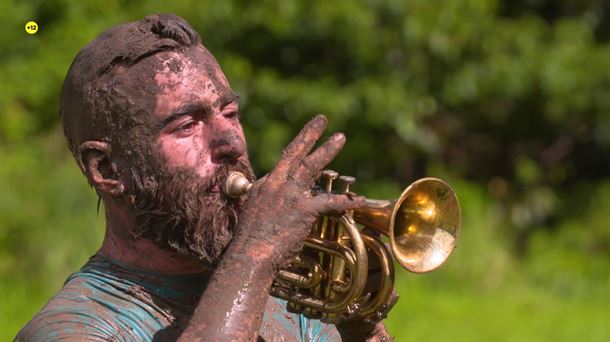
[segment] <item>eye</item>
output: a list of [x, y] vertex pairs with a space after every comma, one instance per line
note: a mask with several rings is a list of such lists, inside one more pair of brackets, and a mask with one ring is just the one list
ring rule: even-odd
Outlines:
[[240, 112], [235, 110], [236, 111], [230, 111], [223, 114], [224, 117], [231, 120], [239, 120], [240, 116]]
[[179, 136], [187, 136], [191, 134], [194, 130], [198, 123], [198, 121], [194, 120], [190, 120], [186, 122], [182, 124], [181, 124], [173, 130], [173, 133], [177, 134]]

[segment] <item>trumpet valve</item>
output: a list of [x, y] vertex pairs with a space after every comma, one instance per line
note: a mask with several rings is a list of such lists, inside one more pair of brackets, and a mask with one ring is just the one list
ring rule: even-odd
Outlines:
[[338, 177], [339, 188], [339, 192], [347, 194], [350, 193], [350, 185], [354, 183], [356, 181], [355, 177], [345, 175], [341, 175], [343, 176]]
[[324, 182], [322, 185], [327, 193], [330, 193], [332, 190], [333, 181], [340, 175], [335, 171], [331, 170], [324, 170], [322, 173], [320, 179], [321, 177], [322, 182]]

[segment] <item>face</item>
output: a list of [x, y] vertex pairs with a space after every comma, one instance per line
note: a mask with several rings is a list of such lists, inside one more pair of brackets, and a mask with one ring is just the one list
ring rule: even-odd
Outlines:
[[[155, 76], [158, 92], [156, 97], [155, 116], [160, 125], [160, 129], [156, 142], [159, 151], [170, 167], [191, 170], [203, 179], [211, 177], [224, 165], [247, 160], [245, 139], [239, 120], [239, 110], [237, 102], [237, 94], [233, 92], [219, 66], [209, 52], [199, 46], [183, 54], [172, 52], [164, 53], [157, 57], [164, 59]], [[215, 188], [211, 191], [219, 191]]]
[[[239, 170], [253, 181], [254, 177], [247, 157], [245, 139], [239, 119], [237, 96], [231, 89], [218, 64], [209, 52], [200, 46], [190, 49], [186, 53], [164, 52], [153, 56], [138, 68], [129, 71], [137, 80], [132, 79], [133, 84], [154, 80], [154, 89], [148, 92], [154, 100], [152, 115], [144, 126], [147, 132], [142, 140], [148, 140], [147, 148], [132, 156], [132, 180], [129, 194], [135, 209], [141, 235], [156, 242], [161, 246], [198, 258], [206, 264], [215, 265], [231, 239], [241, 201], [229, 199], [220, 192], [221, 184], [232, 170]], [[136, 134], [131, 136], [137, 141], [140, 135]], [[150, 77], [144, 76], [147, 70]]]

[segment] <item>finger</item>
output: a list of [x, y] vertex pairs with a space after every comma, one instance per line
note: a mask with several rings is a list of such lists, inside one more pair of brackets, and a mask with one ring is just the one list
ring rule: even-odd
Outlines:
[[335, 194], [325, 193], [309, 198], [311, 208], [317, 212], [323, 214], [338, 214], [352, 209], [356, 209], [365, 206], [365, 197], [361, 196], [348, 196], [341, 194]]
[[335, 133], [317, 149], [301, 161], [294, 174], [294, 178], [305, 184], [310, 184], [314, 179], [335, 157], [345, 144], [346, 139], [343, 133]]
[[254, 193], [266, 182], [269, 177], [269, 174], [265, 174], [264, 176], [258, 179], [251, 184], [252, 185], [249, 191], [248, 190], [248, 195], [252, 195]]
[[301, 160], [311, 149], [322, 134], [327, 124], [327, 120], [325, 116], [320, 114], [315, 116], [312, 120], [307, 123], [299, 133], [286, 148], [282, 151], [282, 155], [273, 172], [273, 176], [285, 176], [292, 167], [296, 160]]

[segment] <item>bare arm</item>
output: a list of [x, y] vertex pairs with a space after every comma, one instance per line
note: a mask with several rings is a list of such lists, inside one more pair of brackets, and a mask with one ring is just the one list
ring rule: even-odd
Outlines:
[[[231, 245], [210, 282], [180, 341], [246, 341], [255, 340], [258, 333], [268, 296], [268, 292], [274, 277], [274, 273], [269, 258], [262, 245], [258, 248], [240, 243]], [[255, 255], [260, 252], [260, 256]]]
[[278, 164], [268, 175], [254, 184], [239, 218], [239, 224], [234, 238], [213, 276], [180, 340], [185, 341], [234, 341], [253, 340], [257, 337], [271, 284], [277, 270], [285, 265], [297, 254], [317, 217], [322, 213], [340, 212], [364, 205], [364, 198], [330, 194], [313, 196], [310, 190], [315, 179], [323, 168], [333, 159], [346, 142], [343, 134], [335, 134], [311, 154], [309, 152], [321, 135], [326, 125], [325, 117], [317, 116], [307, 124], [295, 139], [286, 147]]

